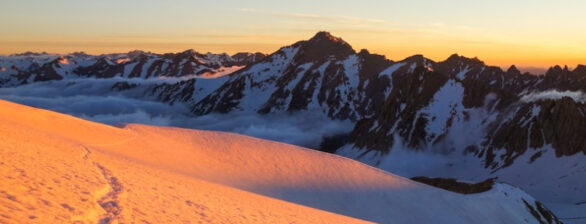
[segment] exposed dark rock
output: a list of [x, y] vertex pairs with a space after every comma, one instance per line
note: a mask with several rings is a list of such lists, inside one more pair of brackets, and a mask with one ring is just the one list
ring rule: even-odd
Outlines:
[[318, 146], [318, 150], [325, 152], [331, 153], [335, 153], [338, 149], [348, 143], [348, 134], [339, 134], [337, 135], [323, 137], [319, 147]]
[[132, 89], [138, 86], [138, 84], [134, 83], [129, 83], [125, 81], [121, 82], [118, 82], [114, 84], [111, 88], [113, 90], [121, 91], [126, 90]]
[[412, 180], [432, 186], [446, 190], [458, 193], [465, 194], [473, 194], [485, 192], [491, 190], [495, 182], [495, 178], [488, 179], [478, 183], [470, 183], [460, 182], [455, 179], [451, 178], [431, 178], [421, 176], [417, 177], [410, 178]]
[[525, 205], [527, 209], [534, 217], [541, 224], [560, 224], [564, 223], [560, 221], [551, 211], [546, 208], [538, 201], [535, 202], [535, 205], [533, 205], [525, 200], [526, 199], [521, 199]]
[[[530, 148], [540, 148], [547, 144], [551, 144], [555, 151], [557, 156], [569, 156], [581, 152], [586, 154], [586, 127], [586, 105], [575, 101], [571, 98], [565, 97], [559, 100], [544, 100], [515, 106], [515, 110], [512, 118], [504, 121], [496, 126], [490, 133], [491, 138], [485, 143], [488, 151], [503, 149], [507, 151], [503, 156], [503, 166], [511, 165], [514, 159], [523, 154]], [[495, 160], [487, 158], [485, 166], [495, 165]]]
[[432, 72], [423, 67], [416, 67], [413, 73], [408, 73], [402, 76], [398, 74], [393, 80], [393, 89], [387, 98], [381, 109], [371, 118], [359, 121], [350, 135], [349, 140], [354, 143], [357, 147], [388, 152], [388, 150], [393, 143], [393, 135], [397, 134], [405, 140], [409, 147], [418, 148], [422, 147], [426, 145], [425, 141], [426, 133], [424, 129], [427, 122], [430, 117], [416, 117], [417, 111], [428, 105], [436, 92], [445, 84], [448, 79], [446, 76], [436, 72]]
[[328, 32], [318, 32], [314, 37], [307, 41], [300, 42], [301, 48], [300, 46], [299, 52], [296, 56], [295, 61], [301, 63], [312, 62], [322, 60], [327, 57], [332, 56], [339, 60], [344, 59], [350, 55], [355, 53], [351, 46], [340, 38], [335, 37]]
[[235, 61], [235, 65], [247, 65], [259, 62], [263, 60], [267, 57], [267, 55], [259, 52], [253, 53], [244, 52], [240, 52], [231, 56]]
[[154, 88], [154, 92], [158, 94], [158, 98], [173, 105], [176, 102], [186, 102], [190, 100], [193, 94], [195, 87], [194, 85], [197, 79], [188, 79], [190, 80], [185, 80], [175, 84], [163, 84], [159, 85]]
[[124, 64], [116, 64], [105, 57], [101, 57], [95, 64], [85, 67], [80, 67], [73, 71], [81, 76], [93, 77], [102, 78], [113, 78], [111, 77], [122, 75], [124, 71]]

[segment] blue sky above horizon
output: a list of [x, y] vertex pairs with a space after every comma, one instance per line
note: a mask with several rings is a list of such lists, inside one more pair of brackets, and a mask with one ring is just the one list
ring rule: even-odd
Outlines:
[[399, 60], [414, 54], [422, 54], [435, 60], [443, 60], [453, 53], [479, 58], [490, 64], [505, 66], [512, 64], [541, 67], [556, 64], [569, 65], [586, 64], [586, 16], [583, 12], [586, 2], [577, 0], [551, 1], [540, 0], [494, 1], [462, 0], [440, 1], [424, 0], [402, 1], [333, 1], [329, 0], [317, 1], [302, 0], [286, 2], [253, 0], [249, 1], [222, 0], [214, 1], [198, 1], [176, 0], [171, 1], [139, 0], [118, 1], [58, 0], [51, 1], [35, 0], [19, 1], [3, 0], [0, 9], [0, 55], [28, 51], [45, 51], [53, 53], [67, 53], [77, 51], [92, 53], [124, 52], [136, 49], [157, 52], [175, 52], [192, 48], [201, 52], [221, 52], [258, 51], [269, 53], [300, 40], [309, 38], [317, 31], [326, 30], [350, 43], [357, 50], [365, 48], [372, 52], [386, 55], [390, 59]]

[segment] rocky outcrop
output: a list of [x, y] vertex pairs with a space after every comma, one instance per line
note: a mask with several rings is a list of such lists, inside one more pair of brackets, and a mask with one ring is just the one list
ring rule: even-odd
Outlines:
[[459, 182], [458, 180], [451, 178], [432, 178], [420, 176], [418, 177], [413, 177], [409, 179], [432, 186], [446, 190], [462, 194], [473, 194], [480, 193], [488, 191], [492, 189], [496, 179], [487, 179], [481, 182], [477, 183], [471, 183]]
[[584, 103], [577, 102], [568, 96], [558, 100], [550, 99], [525, 103], [515, 106], [514, 111], [504, 114], [510, 118], [505, 118], [502, 122], [493, 124], [495, 126], [489, 133], [490, 138], [485, 142], [487, 155], [494, 155], [500, 150], [505, 150], [501, 157], [504, 163], [500, 164], [495, 158], [488, 156], [486, 159], [486, 166], [490, 166], [494, 167], [511, 165], [514, 159], [529, 150], [534, 154], [539, 154], [538, 150], [546, 145], [551, 145], [555, 150], [557, 156], [570, 156], [581, 152], [586, 154], [586, 106]]
[[56, 70], [62, 68], [61, 61], [66, 60], [64, 57], [60, 57], [50, 62], [46, 63], [39, 67], [31, 66], [29, 71], [20, 70], [14, 65], [14, 69], [18, 71], [18, 73], [15, 77], [19, 80], [19, 82], [23, 84], [32, 82], [36, 82], [56, 80], [63, 80], [63, 75], [58, 73]]
[[397, 75], [393, 80], [393, 89], [387, 98], [382, 108], [371, 118], [359, 121], [350, 135], [349, 140], [354, 143], [356, 147], [387, 152], [394, 142], [394, 135], [398, 135], [404, 139], [410, 147], [419, 148], [425, 145], [425, 139], [427, 135], [425, 130], [425, 126], [432, 117], [430, 116], [418, 116], [418, 111], [429, 104], [434, 95], [447, 81], [448, 77], [439, 73], [429, 71], [423, 67], [416, 67], [412, 73], [408, 73], [403, 76]]

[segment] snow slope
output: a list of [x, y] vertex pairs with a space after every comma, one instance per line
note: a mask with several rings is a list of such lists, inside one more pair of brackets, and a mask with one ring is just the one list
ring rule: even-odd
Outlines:
[[0, 101], [0, 155], [0, 183], [0, 223], [24, 223], [29, 222], [48, 223], [81, 221], [87, 223], [102, 223], [140, 221], [159, 223], [195, 222], [206, 223], [321, 223], [358, 223], [363, 222], [346, 216], [383, 223], [539, 223], [544, 217], [532, 215], [528, 206], [537, 203], [529, 195], [508, 185], [498, 184], [491, 191], [472, 195], [462, 195], [423, 185], [346, 158], [289, 145], [229, 133], [134, 125], [127, 125], [120, 128], [99, 124], [52, 112]]
[[[155, 165], [132, 162], [125, 158], [112, 156], [102, 152], [101, 147], [127, 144], [139, 139], [133, 130], [117, 128], [90, 122], [58, 114], [25, 107], [3, 101], [0, 104], [0, 158], [0, 223], [72, 223], [76, 221], [83, 223], [121, 223], [125, 222], [160, 223], [279, 223], [287, 222], [295, 223], [367, 223], [363, 221], [262, 196], [162, 169]], [[136, 153], [140, 153], [140, 149], [136, 148]]]

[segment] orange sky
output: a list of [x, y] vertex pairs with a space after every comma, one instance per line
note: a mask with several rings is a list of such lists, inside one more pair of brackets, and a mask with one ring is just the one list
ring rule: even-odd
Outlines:
[[427, 0], [417, 0], [410, 2], [365, 0], [359, 4], [352, 1], [314, 1], [302, 0], [287, 4], [269, 1], [255, 0], [245, 3], [233, 0], [206, 2], [176, 0], [163, 2], [152, 0], [139, 1], [135, 0], [120, 2], [109, 0], [95, 2], [66, 0], [48, 1], [32, 0], [7, 2], [0, 10], [0, 54], [8, 54], [30, 51], [57, 53], [66, 53], [81, 51], [93, 54], [123, 52], [137, 49], [161, 53], [181, 51], [192, 48], [199, 52], [234, 53], [241, 51], [256, 51], [270, 53], [285, 45], [309, 38], [317, 31], [327, 30], [349, 42], [357, 50], [365, 48], [374, 53], [383, 54], [393, 60], [400, 60], [414, 54], [420, 54], [437, 61], [443, 60], [453, 53], [481, 59], [489, 64], [506, 67], [512, 64], [520, 66], [547, 67], [557, 64], [573, 67], [578, 64], [586, 64], [586, 19], [581, 9], [586, 8], [586, 1], [566, 0], [564, 4], [523, 0], [513, 1], [496, 0], [491, 2], [454, 0], [449, 3]]

